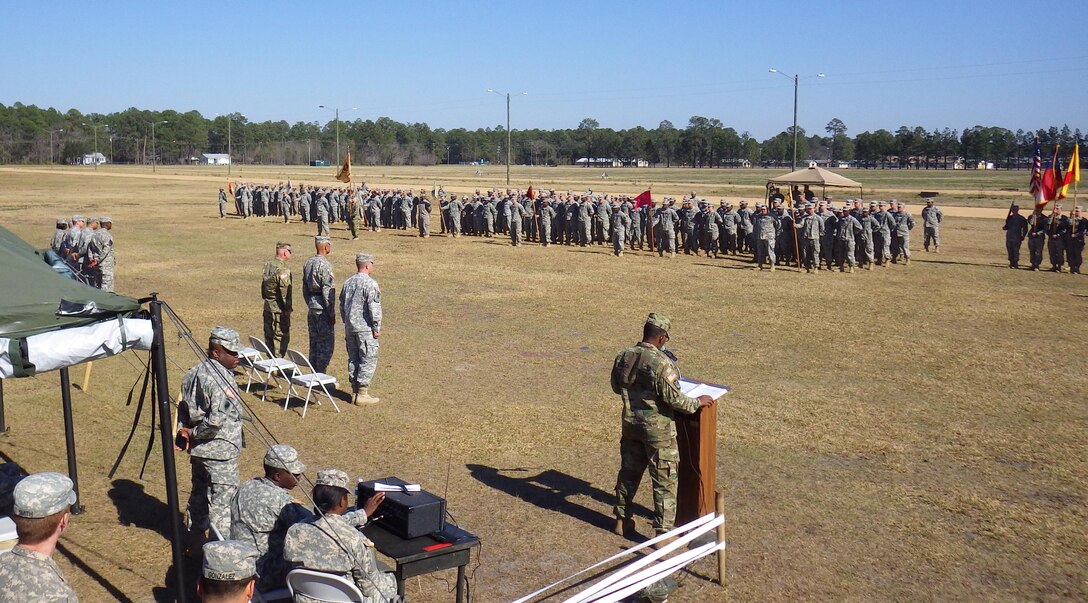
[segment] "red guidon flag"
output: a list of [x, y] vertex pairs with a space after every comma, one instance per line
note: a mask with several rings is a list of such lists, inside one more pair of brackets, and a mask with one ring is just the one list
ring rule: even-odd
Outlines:
[[228, 180], [227, 188], [228, 192], [230, 195], [234, 195], [234, 187], [233, 182], [229, 181]]
[[533, 185], [530, 185], [527, 190], [526, 196], [531, 200], [535, 200], [536, 196], [536, 194], [532, 186]]
[[634, 200], [634, 208], [637, 209], [643, 206], [648, 206], [652, 203], [651, 194], [651, 190], [647, 190], [637, 196]]
[[346, 151], [344, 161], [340, 169], [336, 175], [336, 179], [347, 184], [351, 182], [350, 165], [350, 151]]

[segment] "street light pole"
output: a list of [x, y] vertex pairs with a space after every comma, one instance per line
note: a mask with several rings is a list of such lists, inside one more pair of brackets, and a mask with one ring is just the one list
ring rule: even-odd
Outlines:
[[163, 120], [159, 121], [151, 121], [152, 137], [152, 157], [153, 173], [156, 172], [157, 163], [156, 158], [157, 151], [155, 129], [157, 124], [164, 124], [169, 123], [168, 120]]
[[59, 129], [50, 131], [50, 163], [55, 165], [54, 152], [53, 134], [64, 132], [63, 128]]
[[[795, 73], [792, 78], [794, 86], [793, 117], [793, 155], [791, 171], [796, 171], [797, 167], [798, 133], [797, 123], [799, 75]], [[772, 67], [768, 72], [780, 74], [785, 77], [790, 78], [789, 76]], [[825, 73], [817, 73], [816, 77], [825, 77]]]
[[[506, 111], [507, 121], [506, 125], [507, 137], [507, 149], [506, 172], [506, 185], [510, 186], [510, 169], [512, 149], [511, 141], [510, 118], [510, 93], [505, 93], [499, 92], [493, 89], [488, 89], [488, 92], [495, 93], [506, 98]], [[528, 92], [522, 92], [521, 95], [528, 95]]]
[[[337, 161], [339, 161], [340, 155], [339, 132], [339, 108], [331, 108], [324, 105], [319, 105], [319, 108], [323, 108], [327, 110], [333, 110], [335, 115], [335, 119], [336, 141], [336, 155]], [[357, 110], [357, 107], [352, 107], [351, 110]]]

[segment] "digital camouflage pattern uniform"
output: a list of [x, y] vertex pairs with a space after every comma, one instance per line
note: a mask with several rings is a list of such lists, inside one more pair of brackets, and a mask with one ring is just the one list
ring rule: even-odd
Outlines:
[[[340, 295], [340, 314], [345, 327], [345, 336], [347, 348], [349, 377], [353, 386], [367, 387], [374, 376], [378, 359], [379, 341], [372, 335], [376, 331], [380, 331], [382, 316], [380, 287], [376, 281], [367, 274], [357, 273], [344, 282]], [[366, 254], [359, 254], [356, 258], [364, 257], [372, 257]]]
[[[22, 603], [28, 601], [52, 603], [78, 602], [77, 596], [52, 558], [17, 545], [7, 554], [0, 555], [0, 603]], [[28, 476], [19, 481], [14, 490], [14, 515], [26, 518], [45, 518], [65, 510], [76, 501], [72, 481], [62, 473], [46, 472]]]
[[[282, 587], [285, 583], [286, 575], [289, 568], [283, 556], [284, 538], [289, 527], [297, 523], [313, 519], [313, 513], [293, 498], [289, 491], [281, 487], [267, 477], [261, 476], [249, 480], [241, 485], [231, 502], [231, 539], [253, 545], [259, 554], [256, 564], [258, 576], [257, 590], [265, 591]], [[264, 466], [282, 469], [296, 475], [305, 472], [305, 466], [299, 459], [297, 451], [289, 445], [279, 444], [271, 447], [264, 459]]]
[[290, 321], [292, 309], [292, 279], [291, 272], [285, 261], [275, 257], [263, 266], [261, 292], [263, 302], [264, 340], [270, 352], [282, 357], [286, 354], [290, 338]]
[[[233, 386], [233, 373], [214, 360], [206, 359], [190, 369], [183, 377], [181, 383], [182, 404], [179, 409], [179, 423], [190, 429], [190, 459], [192, 467], [192, 487], [187, 507], [189, 531], [193, 537], [201, 535], [213, 524], [223, 536], [230, 533], [230, 503], [237, 489], [239, 481], [238, 458], [243, 447], [242, 414]], [[212, 342], [236, 351], [241, 348], [236, 332], [220, 327], [213, 331]]]
[[202, 575], [204, 579], [225, 582], [232, 582], [244, 580], [254, 577], [257, 571], [256, 566], [259, 552], [250, 544], [234, 540], [224, 540], [208, 542], [203, 547]]
[[[679, 388], [679, 371], [669, 358], [653, 345], [641, 342], [620, 353], [615, 359], [611, 375], [611, 389], [623, 399], [622, 432], [620, 443], [621, 466], [617, 477], [614, 513], [617, 519], [631, 518], [629, 509], [645, 471], [649, 467], [655, 509], [653, 527], [658, 534], [672, 530], [675, 521], [679, 456], [674, 418], [676, 412], [691, 414], [699, 408], [698, 401], [682, 393]], [[660, 314], [651, 314], [647, 321], [668, 332], [670, 323], [668, 318]]]
[[[314, 255], [303, 264], [303, 295], [307, 308], [307, 323], [309, 338], [309, 360], [317, 372], [326, 373], [329, 364], [334, 353], [334, 325], [328, 320], [335, 317], [335, 282], [332, 265], [326, 257], [321, 255]], [[318, 237], [318, 243], [329, 243], [328, 237]]]

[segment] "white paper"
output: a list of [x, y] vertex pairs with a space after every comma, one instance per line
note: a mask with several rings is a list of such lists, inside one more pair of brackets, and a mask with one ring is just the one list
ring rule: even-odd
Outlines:
[[707, 395], [716, 400], [730, 391], [728, 387], [695, 381], [683, 378], [680, 378], [680, 389], [685, 395], [696, 398], [703, 395]]
[[421, 487], [419, 484], [393, 485], [376, 482], [374, 485], [374, 492], [421, 492]]

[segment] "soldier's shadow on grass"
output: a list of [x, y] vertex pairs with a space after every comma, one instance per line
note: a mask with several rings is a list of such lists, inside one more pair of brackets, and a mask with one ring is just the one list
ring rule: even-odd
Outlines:
[[150, 530], [169, 540], [170, 536], [170, 517], [168, 505], [147, 493], [143, 485], [128, 479], [117, 479], [112, 482], [108, 495], [115, 506], [118, 514], [118, 520], [122, 525]]
[[[119, 589], [111, 583], [100, 573], [90, 565], [80, 556], [75, 553], [72, 549], [79, 546], [69, 543], [62, 542], [57, 545], [56, 551], [66, 559], [81, 572], [99, 584], [102, 588], [106, 590], [115, 601], [131, 603], [132, 599], [127, 596]], [[31, 600], [29, 592], [27, 601]]]
[[[571, 501], [569, 497], [583, 495], [609, 507], [614, 503], [614, 495], [599, 489], [586, 481], [562, 472], [549, 469], [534, 474], [533, 470], [525, 468], [502, 469], [476, 464], [466, 464], [471, 476], [488, 486], [547, 510], [561, 513], [605, 530], [609, 530], [614, 521], [613, 517]], [[645, 507], [635, 505], [633, 513], [649, 519], [653, 516]]]

